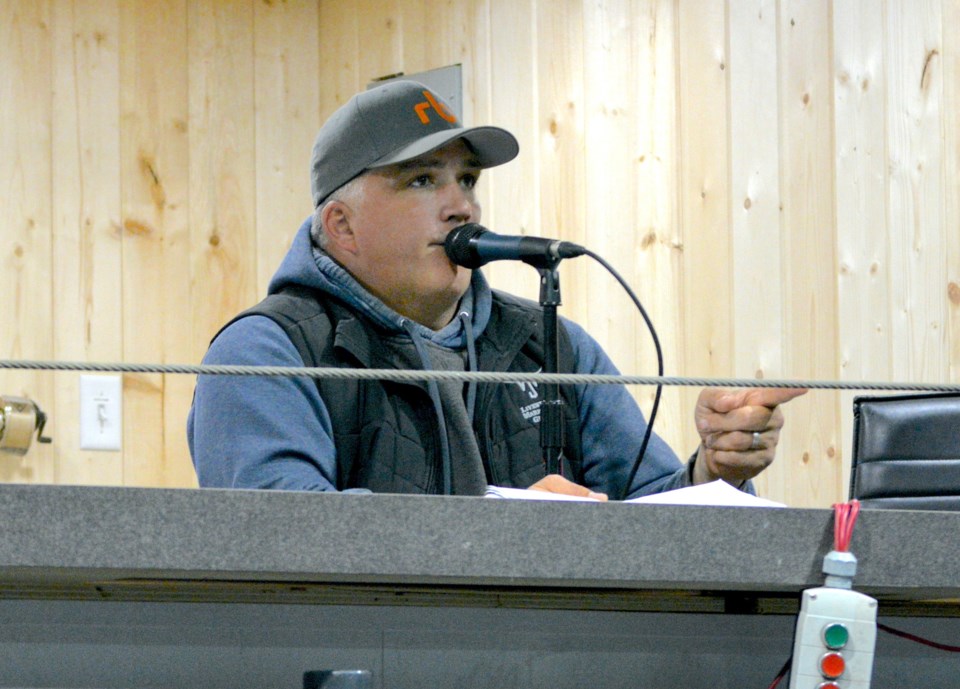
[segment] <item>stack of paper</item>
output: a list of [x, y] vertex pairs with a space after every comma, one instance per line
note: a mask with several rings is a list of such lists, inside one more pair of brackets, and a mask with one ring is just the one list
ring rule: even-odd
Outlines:
[[[755, 496], [739, 490], [720, 479], [711, 483], [694, 486], [632, 499], [624, 502], [633, 503], [668, 504], [723, 506], [784, 507], [784, 504]], [[593, 502], [600, 502], [592, 498], [573, 496], [536, 490], [531, 490], [494, 486], [487, 486], [486, 497], [514, 499]]]

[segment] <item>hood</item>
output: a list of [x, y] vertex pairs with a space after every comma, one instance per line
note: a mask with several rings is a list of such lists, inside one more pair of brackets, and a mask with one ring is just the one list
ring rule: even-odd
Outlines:
[[[362, 286], [350, 273], [322, 251], [313, 246], [310, 237], [312, 218], [308, 217], [299, 229], [288, 252], [268, 285], [268, 293], [272, 294], [288, 286], [299, 286], [322, 291], [347, 303], [360, 311], [378, 325], [391, 332], [415, 332], [419, 337], [444, 347], [458, 349], [467, 346], [463, 316], [454, 319], [441, 330], [435, 331], [408, 319], [391, 309]], [[491, 308], [491, 290], [481, 271], [473, 270], [470, 286], [461, 301], [458, 314], [467, 314], [475, 337], [482, 333], [489, 320]]]
[[[457, 315], [449, 324], [439, 331], [432, 330], [398, 314], [369, 292], [341, 266], [325, 253], [313, 246], [310, 237], [312, 218], [308, 218], [299, 229], [288, 252], [267, 288], [271, 294], [289, 286], [298, 286], [322, 291], [349, 304], [388, 332], [405, 334], [412, 342], [424, 370], [432, 369], [430, 353], [425, 343], [430, 342], [450, 350], [466, 350], [467, 371], [477, 371], [477, 356], [475, 340], [487, 325], [491, 313], [492, 297], [488, 283], [479, 271], [473, 271], [470, 286], [462, 298]], [[454, 480], [451, 451], [441, 389], [436, 380], [429, 380], [427, 388], [436, 416], [439, 432], [443, 494], [451, 494]], [[471, 382], [466, 385], [466, 400], [458, 389], [448, 393], [466, 404], [466, 430], [454, 429], [454, 433], [468, 434], [472, 437], [472, 427], [476, 401], [476, 384]]]

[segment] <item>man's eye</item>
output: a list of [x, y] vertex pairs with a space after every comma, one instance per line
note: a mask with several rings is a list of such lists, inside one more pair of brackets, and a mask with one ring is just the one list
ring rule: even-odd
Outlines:
[[416, 188], [422, 188], [427, 186], [432, 183], [432, 176], [427, 174], [415, 176], [410, 182], [410, 186]]
[[476, 185], [478, 181], [478, 176], [474, 174], [466, 174], [462, 176], [460, 182], [463, 187], [467, 189], [473, 189]]

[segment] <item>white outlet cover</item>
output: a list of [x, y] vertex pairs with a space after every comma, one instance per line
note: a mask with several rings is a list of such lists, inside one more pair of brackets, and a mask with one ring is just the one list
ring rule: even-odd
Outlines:
[[118, 375], [81, 375], [79, 387], [80, 391], [80, 449], [85, 450], [117, 451], [121, 450], [122, 432], [122, 378]]

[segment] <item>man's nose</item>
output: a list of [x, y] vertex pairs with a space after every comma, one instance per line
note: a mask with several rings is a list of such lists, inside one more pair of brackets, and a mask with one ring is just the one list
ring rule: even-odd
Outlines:
[[443, 209], [444, 220], [455, 220], [459, 225], [471, 221], [476, 210], [476, 205], [472, 191], [467, 190], [462, 187], [458, 181], [447, 185]]

